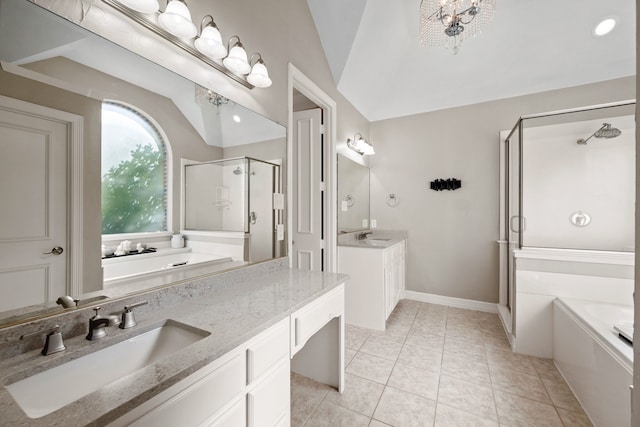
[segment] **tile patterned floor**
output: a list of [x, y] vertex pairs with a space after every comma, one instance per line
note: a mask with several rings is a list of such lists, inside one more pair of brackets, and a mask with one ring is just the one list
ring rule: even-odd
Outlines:
[[494, 314], [403, 300], [389, 318], [385, 333], [347, 325], [345, 348], [346, 380], [345, 391], [342, 395], [330, 387], [292, 373], [292, 426], [314, 427], [319, 426], [343, 427], [466, 426], [592, 426], [586, 415], [551, 360], [515, 354], [511, 352], [499, 318]]

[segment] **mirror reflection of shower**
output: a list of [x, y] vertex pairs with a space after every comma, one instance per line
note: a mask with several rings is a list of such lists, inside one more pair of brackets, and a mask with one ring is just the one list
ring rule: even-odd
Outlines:
[[[233, 170], [233, 174], [238, 176], [243, 174], [248, 173], [239, 166], [235, 169]], [[253, 171], [249, 174], [251, 175], [255, 175], [255, 172]]]
[[614, 127], [609, 123], [603, 123], [603, 126], [599, 129], [595, 131], [592, 135], [585, 139], [581, 138], [577, 140], [577, 144], [582, 145], [587, 145], [587, 142], [593, 137], [600, 139], [610, 139], [615, 138], [621, 135], [623, 133], [619, 129]]

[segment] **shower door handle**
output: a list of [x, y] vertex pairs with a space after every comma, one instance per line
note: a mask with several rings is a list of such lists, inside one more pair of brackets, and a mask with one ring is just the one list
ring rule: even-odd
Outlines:
[[[526, 219], [527, 218], [516, 215], [515, 215], [510, 218], [510, 222], [509, 227], [512, 232], [517, 233], [524, 232], [526, 228]], [[514, 219], [521, 219], [521, 222], [522, 230], [517, 230], [514, 226]]]

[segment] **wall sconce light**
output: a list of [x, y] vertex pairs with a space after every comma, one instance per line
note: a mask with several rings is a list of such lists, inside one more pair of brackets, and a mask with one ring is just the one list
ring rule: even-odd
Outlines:
[[347, 139], [347, 146], [354, 151], [361, 155], [371, 155], [375, 154], [374, 148], [369, 142], [364, 139], [360, 133], [356, 133], [353, 139]]
[[254, 53], [249, 60], [246, 52], [238, 36], [232, 36], [225, 47], [222, 41], [222, 36], [211, 15], [207, 15], [201, 20], [199, 36], [198, 30], [192, 21], [190, 12], [184, 0], [167, 0], [167, 5], [164, 12], [159, 11], [158, 0], [101, 0], [138, 23], [221, 72], [235, 81], [250, 89], [257, 87], [265, 88], [271, 86], [272, 82], [260, 53]]

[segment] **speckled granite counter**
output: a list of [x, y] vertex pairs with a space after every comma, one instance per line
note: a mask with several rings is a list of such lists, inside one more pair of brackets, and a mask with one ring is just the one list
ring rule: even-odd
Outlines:
[[[0, 391], [0, 426], [102, 426], [112, 421], [231, 350], [345, 281], [347, 276], [287, 269], [282, 262], [249, 267], [238, 271], [201, 278], [103, 305], [103, 312], [108, 313], [125, 304], [146, 299], [150, 303], [137, 309], [138, 326], [124, 331], [114, 327], [108, 328], [108, 336], [98, 341], [84, 340], [88, 320], [91, 315], [90, 309], [78, 310], [31, 324], [9, 328], [0, 332], [1, 348], [0, 376], [4, 386], [57, 365], [103, 348], [159, 326], [168, 318], [208, 331], [211, 335], [147, 367], [137, 371], [47, 416], [37, 419], [28, 419], [4, 387]], [[36, 350], [13, 355], [20, 334], [52, 325], [58, 322], [73, 338], [65, 338], [67, 351], [44, 357]]]
[[407, 233], [404, 231], [377, 230], [367, 235], [367, 239], [359, 240], [355, 237], [362, 232], [356, 232], [343, 235], [338, 237], [338, 246], [343, 246], [376, 249], [385, 249], [397, 243], [407, 239]]

